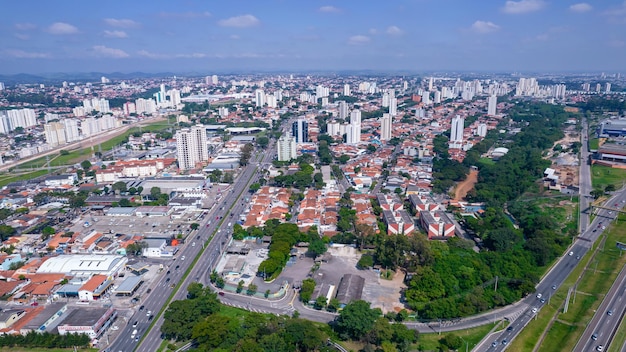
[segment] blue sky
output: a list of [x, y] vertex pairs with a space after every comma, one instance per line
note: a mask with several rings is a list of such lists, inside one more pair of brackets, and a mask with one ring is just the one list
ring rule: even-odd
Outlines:
[[303, 1], [299, 0], [213, 1], [186, 0], [178, 1], [62, 1], [17, 0], [2, 2], [3, 21], [0, 27], [0, 73], [84, 72], [89, 71], [114, 72], [210, 72], [269, 70], [335, 70], [352, 69], [429, 71], [434, 70], [492, 71], [626, 71], [626, 1], [618, 0], [587, 1], [545, 0], [387, 0]]

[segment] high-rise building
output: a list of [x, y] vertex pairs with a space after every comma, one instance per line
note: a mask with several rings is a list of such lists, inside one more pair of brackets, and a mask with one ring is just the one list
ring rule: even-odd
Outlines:
[[429, 80], [428, 85], [428, 89], [429, 91], [433, 90], [433, 85], [434, 81], [433, 77], [430, 77]]
[[608, 81], [605, 85], [605, 93], [610, 93], [611, 91], [611, 83], [608, 83]]
[[346, 144], [356, 144], [360, 143], [361, 139], [361, 110], [352, 110], [350, 117], [350, 123], [346, 129]]
[[348, 116], [349, 109], [348, 108], [348, 104], [344, 101], [340, 101], [338, 102], [339, 118], [342, 119], [346, 119]]
[[442, 98], [442, 94], [439, 90], [435, 90], [434, 94], [434, 98], [433, 102], [436, 104], [442, 103], [441, 102]]
[[266, 94], [266, 103], [269, 108], [276, 108], [277, 106], [277, 101], [276, 97], [272, 94], [268, 94], [267, 96]]
[[598, 83], [597, 82], [595, 91], [598, 93], [601, 91], [601, 85], [602, 84]]
[[217, 85], [219, 83], [218, 78], [218, 76], [216, 75], [212, 75], [211, 78], [211, 82], [213, 85]]
[[62, 122], [64, 126], [65, 134], [65, 139], [67, 143], [71, 143], [80, 140], [80, 137], [78, 125], [78, 121], [75, 119], [63, 119]]
[[19, 109], [7, 110], [6, 112], [9, 118], [10, 126], [11, 131], [16, 129], [17, 127], [28, 128], [37, 125], [36, 115], [34, 109], [23, 108], [25, 109]]
[[395, 96], [391, 96], [389, 100], [389, 114], [392, 116], [396, 116], [397, 114], [397, 99]]
[[289, 133], [282, 135], [279, 139], [277, 143], [277, 154], [278, 161], [289, 161], [297, 158], [296, 151], [296, 142], [294, 137]]
[[263, 90], [259, 89], [258, 88], [255, 92], [255, 106], [258, 107], [262, 107], [264, 106], [266, 102], [265, 93]]
[[52, 122], [44, 125], [44, 131], [47, 144], [53, 147], [66, 144], [65, 131], [64, 125], [59, 122]]
[[392, 133], [392, 118], [391, 114], [389, 114], [385, 113], [381, 119], [381, 122], [380, 139], [383, 140], [387, 141], [391, 139]]
[[343, 89], [343, 95], [345, 96], [349, 96], [351, 95], [351, 91], [350, 86], [349, 84], [344, 84]]
[[177, 131], [176, 135], [177, 155], [179, 169], [184, 170], [195, 168], [197, 163], [203, 162], [208, 160], [208, 154], [206, 128], [202, 125], [197, 125], [190, 128], [185, 128]]
[[390, 101], [390, 94], [387, 92], [385, 92], [382, 97], [381, 107], [389, 107]]
[[429, 105], [431, 104], [430, 95], [430, 91], [424, 91], [422, 95], [422, 103], [425, 105]]
[[487, 114], [493, 116], [497, 115], [496, 114], [497, 100], [497, 96], [493, 95], [491, 95], [488, 99], [488, 109]]
[[5, 88], [5, 84], [2, 82], [0, 82], [0, 91], [4, 90]]
[[299, 120], [294, 121], [292, 125], [292, 135], [295, 137], [296, 143], [304, 143], [308, 142], [308, 124], [306, 120], [302, 119], [297, 119]]
[[463, 140], [464, 118], [457, 115], [452, 119], [451, 123], [450, 146], [450, 148], [459, 149], [461, 148]]

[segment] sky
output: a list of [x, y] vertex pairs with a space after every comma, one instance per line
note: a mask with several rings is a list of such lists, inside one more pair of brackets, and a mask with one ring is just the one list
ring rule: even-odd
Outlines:
[[304, 1], [300, 0], [140, 1], [65, 1], [16, 0], [3, 2], [2, 10], [4, 19], [0, 25], [0, 74], [67, 72], [196, 72], [201, 73], [316, 70], [323, 71], [356, 70], [392, 71], [553, 72], [577, 71], [590, 72], [626, 72], [626, 0], [608, 0], [583, 2], [562, 0], [385, 0]]

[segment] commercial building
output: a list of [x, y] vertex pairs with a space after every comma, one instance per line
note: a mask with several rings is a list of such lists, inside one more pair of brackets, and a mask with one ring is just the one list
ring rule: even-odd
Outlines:
[[65, 317], [57, 328], [60, 335], [73, 334], [87, 334], [92, 340], [100, 337], [113, 322], [117, 317], [117, 313], [115, 309], [111, 308], [81, 308], [83, 307], [73, 310]]
[[123, 268], [127, 261], [126, 257], [118, 255], [97, 255], [90, 254], [86, 255], [60, 255], [47, 260], [38, 268], [37, 273], [60, 273], [75, 276], [89, 277], [95, 274], [99, 274], [107, 276], [116, 276], [119, 271]]
[[295, 138], [296, 143], [305, 143], [309, 141], [308, 132], [308, 123], [306, 120], [302, 119], [297, 119], [299, 120], [294, 121], [292, 125], [292, 134]]

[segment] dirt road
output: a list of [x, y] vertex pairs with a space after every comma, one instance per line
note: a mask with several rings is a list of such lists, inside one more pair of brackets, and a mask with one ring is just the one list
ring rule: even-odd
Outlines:
[[461, 201], [474, 186], [477, 182], [478, 170], [471, 169], [466, 179], [462, 182], [457, 185], [455, 189], [455, 194], [454, 201]]

